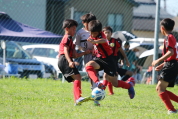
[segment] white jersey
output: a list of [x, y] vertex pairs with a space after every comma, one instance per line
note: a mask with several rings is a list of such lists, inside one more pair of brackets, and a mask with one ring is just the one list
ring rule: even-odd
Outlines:
[[82, 48], [82, 50], [86, 51], [84, 50], [88, 49], [92, 50], [93, 46], [94, 45], [86, 40], [88, 39], [90, 35], [89, 31], [88, 31], [83, 28], [79, 30], [76, 34], [76, 38], [74, 40], [74, 44], [81, 48]]
[[[88, 39], [90, 35], [89, 31], [88, 31], [83, 28], [81, 29], [76, 33], [76, 37], [73, 42], [74, 42], [74, 43], [78, 48], [83, 50], [84, 51], [88, 49], [92, 50], [93, 48], [93, 44], [87, 41], [87, 39]], [[92, 60], [93, 57], [92, 54], [86, 54], [88, 55], [84, 55], [84, 61], [85, 65], [88, 61]]]

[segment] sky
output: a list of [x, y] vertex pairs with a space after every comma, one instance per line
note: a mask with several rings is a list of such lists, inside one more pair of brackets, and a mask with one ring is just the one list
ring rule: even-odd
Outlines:
[[[178, 16], [178, 0], [166, 0], [166, 9], [168, 13], [174, 16]], [[163, 9], [164, 7], [164, 0], [161, 0], [161, 4], [160, 4]], [[156, 1], [158, 0], [154, 0]]]

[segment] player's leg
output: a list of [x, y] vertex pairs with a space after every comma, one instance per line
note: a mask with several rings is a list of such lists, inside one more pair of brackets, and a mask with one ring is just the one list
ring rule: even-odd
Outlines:
[[102, 88], [103, 90], [104, 86], [102, 83], [100, 83], [97, 73], [97, 69], [100, 69], [100, 64], [96, 63], [98, 62], [93, 61], [89, 61], [86, 65], [86, 67], [85, 67], [87, 72], [89, 76], [97, 85], [97, 87]]
[[123, 81], [127, 81], [133, 74], [133, 72], [125, 69], [120, 68], [119, 67], [117, 71], [118, 73], [122, 78], [120, 79]]
[[110, 81], [109, 83], [107, 79], [106, 78], [106, 73], [104, 73], [103, 78], [103, 86], [104, 84], [106, 88], [108, 85], [109, 95], [113, 95], [114, 94], [113, 89], [112, 83]]
[[166, 89], [169, 83], [163, 80], [159, 80], [157, 86], [156, 87], [156, 91], [157, 91], [159, 96], [165, 105], [168, 110], [168, 114], [170, 110], [171, 113], [172, 112], [176, 112], [176, 110], [172, 104], [169, 96], [167, 93]]
[[166, 107], [168, 110], [168, 114], [174, 113], [178, 113], [177, 112], [171, 102], [171, 98], [169, 96], [170, 93], [166, 91], [166, 88], [169, 87], [174, 87], [175, 83], [175, 80], [177, 76], [177, 72], [178, 68], [177, 65], [178, 67], [177, 61], [173, 61], [175, 60], [169, 62], [165, 62], [165, 63], [161, 71], [160, 75], [159, 79], [160, 78], [156, 87], [156, 89], [158, 93], [159, 96], [164, 103]]
[[93, 100], [89, 97], [85, 97], [85, 98], [81, 96], [82, 92], [81, 85], [81, 75], [79, 74], [74, 75], [70, 76], [74, 79], [73, 86], [73, 90], [75, 101], [75, 107], [76, 105], [80, 105], [84, 102], [88, 102], [86, 101]]
[[167, 94], [168, 94], [170, 99], [173, 101], [178, 103], [178, 95], [175, 94], [167, 90], [166, 89]]
[[111, 82], [108, 82], [108, 85], [109, 95], [114, 95], [113, 86]]
[[135, 95], [135, 91], [133, 87], [134, 84], [131, 82], [125, 82], [121, 80], [117, 80], [117, 76], [113, 76], [115, 77], [111, 76], [107, 75], [107, 76], [109, 80], [112, 84], [113, 86], [117, 88], [122, 87], [120, 88], [128, 89], [128, 92], [130, 99], [133, 99]]
[[108, 81], [106, 77], [106, 73], [104, 73], [103, 76], [103, 85], [105, 85], [105, 88], [108, 84]]
[[79, 74], [75, 75], [70, 76], [74, 79], [73, 83], [73, 87], [74, 99], [76, 103], [76, 100], [80, 98], [82, 93], [81, 84], [81, 75]]
[[133, 74], [133, 72], [125, 69], [119, 68], [117, 70], [118, 74], [122, 77], [121, 79], [122, 81], [131, 82], [135, 85], [135, 79], [132, 77], [131, 77]]

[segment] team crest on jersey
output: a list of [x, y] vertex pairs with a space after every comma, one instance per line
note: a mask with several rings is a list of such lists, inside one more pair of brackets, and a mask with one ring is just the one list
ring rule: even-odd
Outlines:
[[114, 43], [110, 43], [110, 46], [113, 47], [116, 45]]

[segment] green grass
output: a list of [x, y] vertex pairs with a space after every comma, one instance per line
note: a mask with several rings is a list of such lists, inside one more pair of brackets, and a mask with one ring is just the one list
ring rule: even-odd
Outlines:
[[[94, 106], [92, 101], [90, 102], [83, 103], [82, 106], [74, 106], [73, 96], [72, 89], [72, 84], [66, 82], [64, 83], [58, 80], [58, 81], [46, 79], [38, 79], [34, 80], [26, 79], [6, 78], [8, 79], [0, 79], [0, 119], [24, 119], [28, 118], [33, 119], [37, 119], [41, 118], [46, 119], [178, 119], [178, 114], [168, 115], [165, 107], [159, 98], [155, 90], [155, 85], [151, 85], [137, 84], [135, 87], [136, 93], [136, 97], [132, 100], [128, 98], [127, 90], [119, 88], [118, 89], [114, 88], [115, 95], [109, 96], [111, 95], [107, 95], [105, 99], [101, 102], [101, 106], [99, 107]], [[82, 82], [83, 96], [89, 96], [91, 92], [89, 82]], [[167, 89], [177, 93], [178, 86], [174, 86], [176, 87]], [[174, 106], [178, 109], [178, 104], [173, 101]], [[108, 94], [108, 90], [106, 88], [106, 93]]]

